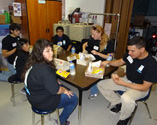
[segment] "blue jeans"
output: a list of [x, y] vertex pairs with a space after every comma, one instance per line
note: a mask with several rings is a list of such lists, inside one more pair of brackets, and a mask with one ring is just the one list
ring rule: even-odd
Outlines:
[[2, 73], [0, 73], [0, 81], [8, 81], [8, 78], [12, 75], [16, 73], [16, 71], [13, 66], [13, 65], [8, 63], [7, 65], [7, 69], [8, 67], [9, 71], [2, 71]]
[[91, 95], [97, 94], [99, 90], [98, 89], [97, 84], [92, 87], [91, 88]]
[[78, 98], [74, 93], [73, 96], [72, 95], [70, 99], [66, 94], [61, 94], [61, 98], [60, 103], [57, 108], [60, 109], [58, 108], [63, 108], [63, 110], [60, 116], [60, 122], [61, 124], [65, 123], [71, 114], [74, 110], [77, 105], [78, 101]]

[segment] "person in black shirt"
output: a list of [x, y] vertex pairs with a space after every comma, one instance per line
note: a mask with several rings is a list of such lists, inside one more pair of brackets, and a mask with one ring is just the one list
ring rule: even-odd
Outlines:
[[47, 40], [43, 39], [38, 39], [40, 40], [37, 40], [34, 46], [27, 63], [26, 64], [26, 68], [24, 69], [23, 76], [25, 79], [25, 86], [28, 100], [32, 106], [40, 110], [54, 110], [57, 108], [63, 108], [63, 110], [60, 116], [60, 121], [61, 125], [69, 125], [69, 121], [66, 121], [74, 110], [78, 102], [78, 100], [77, 96], [70, 91], [65, 88], [66, 87], [61, 86], [61, 83], [57, 81], [56, 71], [53, 58], [53, 48], [51, 42]]
[[[21, 81], [22, 83], [22, 77], [21, 79], [22, 72], [29, 56], [29, 49], [30, 49], [28, 40], [23, 38], [22, 37], [19, 41], [18, 39], [17, 46], [17, 56], [14, 63], [15, 63], [16, 74], [11, 76], [12, 77], [9, 77], [8, 81], [10, 82], [17, 81]], [[25, 90], [24, 87], [21, 91], [21, 93], [25, 94]]]
[[[122, 78], [121, 78], [116, 74], [112, 74], [112, 79], [104, 80], [98, 82], [98, 88], [104, 97], [110, 102], [112, 106], [116, 106], [112, 108], [111, 107], [111, 112], [118, 113], [120, 110], [120, 116], [117, 125], [125, 125], [127, 124], [136, 105], [136, 100], [143, 98], [148, 95], [149, 89], [151, 88], [152, 84], [157, 82], [157, 63], [155, 59], [145, 50], [146, 43], [144, 39], [141, 37], [135, 37], [130, 40], [129, 41], [127, 45], [128, 51], [128, 53], [124, 55], [124, 57], [120, 59], [116, 60], [108, 61], [103, 61], [101, 64], [102, 68], [108, 64], [112, 66], [121, 66], [125, 64], [126, 64], [126, 77]], [[114, 92], [119, 90], [124, 91], [123, 95], [119, 96]]]
[[71, 47], [72, 47], [72, 43], [68, 36], [64, 34], [64, 30], [63, 27], [59, 26], [56, 28], [56, 33], [57, 33], [52, 39], [53, 44], [59, 45], [60, 46], [65, 50], [70, 51]]
[[91, 31], [92, 35], [91, 36], [87, 41], [87, 42], [84, 43], [82, 47], [83, 53], [86, 53], [86, 51], [89, 53], [93, 54], [95, 56], [96, 60], [102, 60], [102, 61], [106, 60], [106, 58], [110, 55], [114, 56], [113, 55], [114, 51], [114, 42], [111, 40], [109, 38], [105, 32], [104, 31], [103, 27], [99, 26], [100, 25], [97, 25], [93, 26]]
[[8, 67], [9, 71], [2, 71], [2, 73], [0, 73], [0, 81], [8, 81], [9, 76], [10, 76], [16, 73], [16, 72], [13, 66], [13, 63], [16, 56], [16, 52], [17, 42], [19, 38], [20, 33], [20, 29], [21, 29], [19, 25], [15, 23], [12, 23], [9, 27], [10, 33], [9, 35], [5, 37], [2, 41], [2, 53], [3, 57], [7, 58], [8, 63], [7, 65], [7, 69]]
[[[114, 42], [111, 40], [109, 38], [105, 32], [104, 34], [104, 30], [103, 27], [99, 26], [100, 25], [97, 25], [93, 26], [91, 31], [92, 35], [91, 36], [88, 40], [88, 42], [85, 42], [82, 47], [83, 47], [83, 53], [87, 53], [84, 51], [88, 51], [86, 52], [93, 54], [97, 61], [98, 60], [102, 60], [102, 61], [106, 60], [106, 59], [109, 55], [113, 56], [114, 50]], [[89, 99], [94, 99], [98, 96], [99, 92], [97, 86], [97, 84], [92, 87], [91, 88], [91, 92], [88, 98]]]

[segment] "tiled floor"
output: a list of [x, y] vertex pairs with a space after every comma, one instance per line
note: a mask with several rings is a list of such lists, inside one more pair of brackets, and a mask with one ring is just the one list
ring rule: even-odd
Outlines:
[[[10, 100], [11, 92], [11, 86], [9, 83], [5, 82], [0, 82], [0, 125], [31, 125], [32, 117], [32, 112], [29, 104], [27, 100], [25, 103], [19, 104], [14, 107], [13, 108], [12, 104]], [[111, 114], [108, 108], [107, 107], [108, 103], [105, 99], [101, 94], [94, 100], [88, 100], [88, 96], [90, 92], [89, 90], [83, 93], [82, 115], [82, 118], [81, 125], [116, 125], [118, 118], [119, 114], [115, 115]], [[157, 125], [157, 89], [156, 87], [156, 91], [152, 92], [149, 100], [148, 101], [148, 105], [153, 119], [149, 119], [147, 111], [143, 103], [138, 103], [138, 106], [137, 111], [133, 120], [132, 125]], [[78, 106], [69, 119], [71, 123], [70, 125], [78, 125]], [[23, 85], [24, 84], [20, 84], [15, 86], [17, 92], [19, 92], [21, 88], [22, 90]], [[19, 100], [25, 99], [26, 98], [24, 95], [20, 94], [17, 98]], [[72, 90], [72, 91], [78, 95], [78, 91], [74, 88], [69, 85], [68, 85]], [[46, 120], [46, 125], [53, 125], [54, 123], [53, 121], [49, 122], [50, 121]], [[52, 117], [56, 118], [56, 113], [52, 114]], [[40, 122], [39, 124], [36, 125], [40, 125]], [[36, 118], [39, 119], [39, 117]]]

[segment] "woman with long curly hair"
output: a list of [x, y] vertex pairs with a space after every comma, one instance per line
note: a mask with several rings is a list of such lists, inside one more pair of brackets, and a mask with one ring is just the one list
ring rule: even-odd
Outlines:
[[51, 44], [52, 43], [47, 40], [43, 39], [38, 39], [40, 40], [37, 40], [34, 46], [27, 63], [25, 69], [23, 73], [23, 78], [25, 78], [25, 86], [28, 100], [32, 106], [40, 110], [54, 110], [57, 108], [63, 108], [63, 110], [60, 116], [60, 121], [61, 125], [68, 125], [71, 123], [67, 120], [71, 114], [74, 110], [78, 102], [78, 100], [77, 96], [67, 89], [60, 85], [61, 83], [57, 81], [57, 79], [55, 67], [53, 57], [53, 49]]

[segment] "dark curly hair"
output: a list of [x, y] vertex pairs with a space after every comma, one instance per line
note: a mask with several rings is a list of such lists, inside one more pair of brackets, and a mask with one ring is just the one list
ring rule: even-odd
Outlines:
[[39, 41], [38, 39], [33, 47], [32, 53], [31, 53], [27, 62], [25, 66], [24, 70], [22, 74], [22, 78], [24, 79], [25, 78], [25, 74], [28, 69], [36, 63], [45, 63], [47, 64], [54, 69], [55, 69], [54, 60], [50, 61], [47, 61], [43, 56], [43, 52], [46, 47], [51, 47], [53, 51], [52, 43], [48, 40], [44, 39], [39, 39]]

